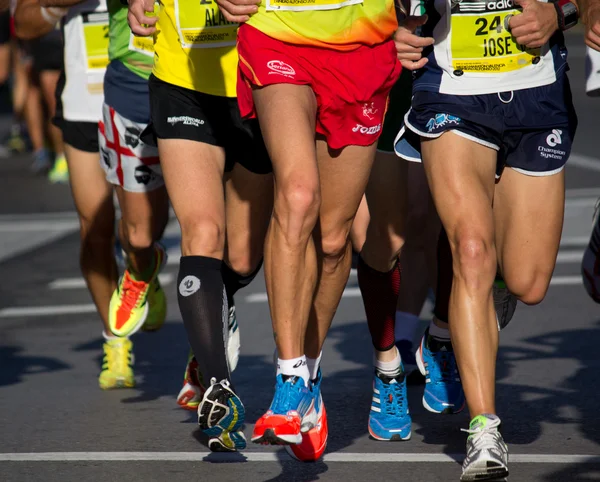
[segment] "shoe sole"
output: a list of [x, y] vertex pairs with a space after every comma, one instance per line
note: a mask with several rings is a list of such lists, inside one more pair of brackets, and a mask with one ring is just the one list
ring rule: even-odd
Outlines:
[[302, 437], [301, 433], [294, 435], [276, 435], [274, 429], [266, 429], [262, 436], [253, 436], [251, 440], [254, 443], [265, 445], [296, 445], [302, 443]]
[[388, 438], [379, 436], [374, 433], [369, 426], [368, 429], [370, 436], [373, 440], [387, 442], [398, 442], [411, 440], [412, 432], [409, 432], [404, 438], [399, 432], [393, 435]]
[[324, 438], [324, 443], [315, 451], [316, 453], [314, 456], [309, 454], [303, 455], [301, 458], [294, 453], [293, 448], [294, 444], [291, 445], [287, 444], [285, 445], [285, 449], [289, 456], [298, 461], [303, 462], [315, 462], [322, 458], [327, 446], [328, 436]]
[[[227, 451], [235, 451], [239, 448], [245, 448], [246, 442], [242, 432], [243, 444], [237, 440], [237, 436], [233, 435], [241, 431], [245, 417], [245, 409], [239, 397], [230, 391], [217, 384], [210, 387], [205, 393], [203, 399], [198, 408], [198, 423], [201, 429], [213, 442], [217, 441], [219, 444], [223, 445], [223, 440], [229, 439], [234, 446], [224, 446]], [[217, 411], [218, 420], [209, 426], [210, 416], [214, 416], [213, 410], [215, 407]], [[229, 422], [227, 427], [222, 426], [223, 421], [232, 415], [233, 410], [233, 417]], [[223, 406], [228, 407], [228, 412], [223, 407]]]
[[[426, 401], [425, 395], [423, 395], [422, 402], [424, 408], [430, 412], [438, 414], [445, 414], [449, 415], [456, 414], [460, 413], [465, 407], [466, 401], [463, 401], [462, 406], [457, 409], [453, 407], [447, 407], [441, 411], [433, 409]], [[427, 374], [422, 357], [422, 341], [417, 350], [416, 355], [416, 359], [418, 368], [421, 374], [427, 379]], [[426, 383], [427, 386], [427, 380]]]
[[486, 481], [496, 481], [504, 479], [509, 476], [509, 470], [505, 467], [475, 467], [474, 469], [465, 472], [461, 475], [460, 482]]

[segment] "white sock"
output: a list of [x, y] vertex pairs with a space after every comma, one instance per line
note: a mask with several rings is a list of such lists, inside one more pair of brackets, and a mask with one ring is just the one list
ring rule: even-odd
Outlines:
[[103, 329], [102, 335], [105, 340], [110, 340], [120, 338], [116, 336], [115, 336], [111, 333], [106, 333]]
[[302, 356], [297, 358], [284, 360], [278, 357], [277, 364], [277, 375], [297, 376], [301, 377], [304, 381], [307, 387], [310, 380], [310, 375], [309, 370], [307, 364], [307, 360], [305, 355]]
[[317, 378], [321, 360], [322, 356], [322, 350], [319, 354], [318, 358], [314, 359], [309, 357], [306, 357], [308, 372], [309, 370], [310, 378], [311, 380], [315, 380]]
[[434, 324], [434, 320], [432, 320], [429, 325], [429, 334], [435, 338], [442, 341], [450, 341], [450, 334], [449, 329], [441, 328]]
[[374, 365], [377, 371], [389, 377], [395, 377], [401, 374], [401, 370], [400, 368], [401, 364], [401, 360], [400, 353], [394, 345], [393, 349], [396, 350], [396, 354], [395, 358], [391, 361], [385, 362], [374, 359]]
[[407, 340], [412, 343], [414, 340], [416, 331], [419, 324], [420, 320], [418, 316], [411, 313], [404, 312], [400, 311], [396, 311], [395, 337], [397, 341], [403, 340]]

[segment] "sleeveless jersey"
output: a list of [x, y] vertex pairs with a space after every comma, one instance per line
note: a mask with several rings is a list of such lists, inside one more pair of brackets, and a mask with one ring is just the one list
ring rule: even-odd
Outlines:
[[257, 13], [251, 16], [247, 23], [270, 37], [293, 44], [309, 45], [338, 50], [352, 50], [364, 45], [369, 46], [379, 44], [391, 38], [397, 28], [394, 0], [262, 0]]
[[536, 49], [528, 49], [518, 44], [507, 28], [510, 17], [522, 13], [512, 0], [425, 0], [424, 5], [429, 21], [422, 27], [422, 35], [434, 37], [435, 44], [424, 52], [430, 61], [416, 75], [413, 91], [425, 90], [454, 95], [477, 95], [532, 88], [550, 84], [556, 81], [557, 75], [566, 68], [566, 50], [562, 33], [556, 33], [548, 44]]
[[128, 8], [121, 3], [120, 0], [108, 0], [109, 24], [109, 44], [108, 53], [110, 61], [117, 60], [121, 62], [131, 71], [141, 77], [148, 79], [152, 70], [154, 52], [153, 39], [150, 37], [138, 37], [133, 35], [128, 24], [127, 18]]
[[61, 96], [64, 119], [68, 121], [99, 122], [102, 116], [103, 90], [103, 80], [106, 67], [109, 61], [108, 52], [108, 16], [105, 0], [88, 0], [70, 8], [63, 24], [64, 46], [64, 58], [66, 82]]
[[216, 96], [236, 97], [237, 68], [238, 59], [236, 44], [238, 24], [226, 21], [215, 2], [209, 0], [162, 0], [155, 36], [155, 53], [153, 74], [165, 82], [188, 89]]

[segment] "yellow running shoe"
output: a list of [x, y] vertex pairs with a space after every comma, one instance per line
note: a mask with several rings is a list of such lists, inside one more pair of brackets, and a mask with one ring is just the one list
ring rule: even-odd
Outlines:
[[135, 386], [135, 382], [132, 367], [134, 360], [132, 349], [132, 342], [127, 338], [107, 338], [103, 346], [104, 353], [102, 369], [99, 378], [99, 384], [101, 389], [105, 390], [119, 388], [131, 388]]
[[160, 284], [158, 277], [151, 283], [149, 294], [148, 292], [148, 302], [149, 308], [146, 320], [142, 326], [142, 330], [149, 332], [157, 331], [163, 326], [166, 319], [167, 307], [166, 295]]
[[155, 268], [149, 282], [143, 281], [137, 281], [132, 278], [128, 270], [126, 270], [121, 278], [118, 286], [112, 296], [109, 309], [109, 324], [111, 331], [115, 336], [124, 337], [130, 336], [139, 330], [146, 320], [149, 312], [149, 294], [166, 260], [166, 255], [164, 248], [157, 243], [155, 246]]
[[66, 158], [63, 154], [62, 156], [56, 158], [53, 166], [48, 175], [48, 179], [53, 183], [69, 183], [69, 172]]

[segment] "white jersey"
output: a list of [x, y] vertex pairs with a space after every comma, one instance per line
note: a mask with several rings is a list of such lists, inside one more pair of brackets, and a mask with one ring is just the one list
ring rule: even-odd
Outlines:
[[559, 71], [566, 66], [566, 49], [561, 34], [556, 35], [549, 43], [538, 49], [528, 49], [518, 44], [507, 28], [510, 18], [521, 13], [511, 0], [424, 0], [425, 10], [429, 17], [427, 24], [422, 28], [422, 36], [431, 36], [436, 40], [428, 55], [429, 63], [416, 75], [415, 90], [428, 90], [450, 95], [480, 95], [538, 87], [555, 82]]
[[69, 9], [64, 21], [64, 57], [66, 82], [61, 97], [63, 118], [68, 121], [93, 122], [98, 122], [102, 119], [103, 91], [103, 81], [108, 59], [108, 14], [105, 0], [87, 0]]

